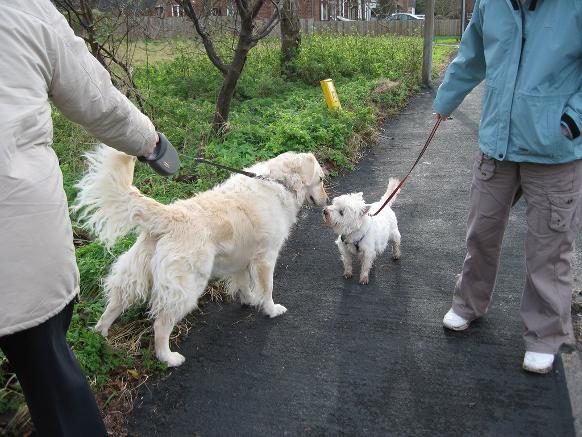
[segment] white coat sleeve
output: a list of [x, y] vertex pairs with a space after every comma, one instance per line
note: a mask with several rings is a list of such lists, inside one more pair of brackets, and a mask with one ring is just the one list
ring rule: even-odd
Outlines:
[[156, 134], [152, 122], [134, 106], [132, 102], [113, 86], [108, 72], [89, 52], [84, 41], [76, 36], [63, 16], [55, 9], [50, 45], [53, 69], [51, 82], [49, 88], [49, 95], [54, 104], [64, 116], [84, 127], [88, 132], [99, 140], [112, 147], [131, 155], [140, 156], [147, 156], [154, 150]]

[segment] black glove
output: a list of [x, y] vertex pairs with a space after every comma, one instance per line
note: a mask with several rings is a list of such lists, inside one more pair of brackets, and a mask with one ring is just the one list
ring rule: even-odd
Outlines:
[[180, 166], [180, 161], [176, 150], [168, 140], [162, 133], [158, 132], [159, 141], [158, 141], [152, 154], [147, 157], [138, 157], [139, 161], [149, 164], [152, 169], [162, 176], [169, 176], [175, 174], [178, 170]]

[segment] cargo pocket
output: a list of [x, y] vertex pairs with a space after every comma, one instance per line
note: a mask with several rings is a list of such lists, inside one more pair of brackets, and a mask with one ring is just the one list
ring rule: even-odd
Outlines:
[[573, 219], [576, 214], [577, 199], [580, 193], [566, 193], [564, 194], [550, 194], [548, 195], [550, 203], [550, 218], [549, 227], [553, 230], [559, 232], [566, 232], [571, 229]]
[[487, 155], [482, 152], [479, 152], [479, 155], [476, 161], [476, 165], [475, 174], [478, 179], [483, 180], [488, 180], [492, 178], [495, 173], [496, 163], [494, 159]]

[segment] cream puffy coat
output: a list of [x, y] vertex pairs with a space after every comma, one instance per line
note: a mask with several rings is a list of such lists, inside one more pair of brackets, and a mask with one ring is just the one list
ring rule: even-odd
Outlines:
[[78, 294], [79, 280], [68, 210], [58, 160], [51, 146], [53, 136], [50, 100], [68, 118], [78, 123], [102, 142], [132, 155], [147, 155], [154, 148], [155, 130], [149, 119], [141, 113], [111, 83], [109, 75], [88, 51], [83, 41], [75, 36], [65, 19], [48, 0], [0, 0], [0, 136], [0, 337], [40, 324], [63, 309]]

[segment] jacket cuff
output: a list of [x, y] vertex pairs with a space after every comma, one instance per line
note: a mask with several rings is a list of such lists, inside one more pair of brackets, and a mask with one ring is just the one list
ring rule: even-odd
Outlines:
[[437, 94], [437, 98], [434, 101], [432, 107], [435, 112], [438, 113], [449, 116], [456, 108], [457, 107], [450, 107], [453, 105], [447, 105], [442, 103], [441, 99], [439, 99]]
[[577, 125], [573, 119], [566, 113], [564, 113], [561, 118], [561, 122], [566, 125], [566, 126], [569, 130], [571, 134], [572, 139], [576, 139], [580, 135], [580, 131]]

